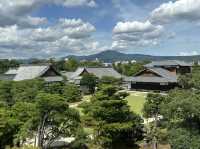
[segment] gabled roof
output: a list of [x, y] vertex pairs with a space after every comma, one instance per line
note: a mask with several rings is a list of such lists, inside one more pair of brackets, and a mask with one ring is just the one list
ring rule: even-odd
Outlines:
[[[51, 68], [53, 67], [49, 64], [42, 64], [38, 65], [22, 65], [17, 69], [11, 69], [7, 71], [4, 75], [5, 80], [7, 77], [12, 78], [12, 80], [16, 81], [20, 81], [25, 80], [34, 79], [38, 77], [41, 77]], [[48, 82], [59, 81], [61, 80], [61, 78], [57, 76], [52, 76], [54, 77], [47, 77], [45, 78]], [[59, 73], [55, 70], [58, 75]]]
[[[157, 68], [151, 67], [153, 68], [147, 68], [143, 70], [137, 74], [133, 77], [125, 77], [125, 81], [141, 82], [161, 83], [168, 83], [166, 82], [176, 83], [177, 81], [177, 76], [174, 74], [170, 72], [169, 71], [162, 68]], [[145, 71], [148, 70], [156, 74], [158, 76], [141, 76], [138, 74], [140, 74]]]
[[71, 76], [71, 77], [69, 78], [74, 79], [78, 77], [84, 72], [85, 68], [78, 68]]
[[156, 73], [162, 77], [168, 79], [170, 83], [171, 82], [176, 82], [177, 80], [177, 76], [174, 74], [165, 69], [161, 68], [149, 68], [150, 70]]
[[14, 77], [14, 81], [19, 81], [23, 80], [34, 79], [43, 75], [50, 67], [50, 65], [27, 65], [23, 66], [20, 66], [18, 69], [16, 76]]
[[74, 73], [68, 72], [67, 72], [63, 74], [69, 78], [67, 79], [80, 79], [81, 74], [85, 71], [89, 73], [93, 74], [99, 78], [102, 78], [104, 76], [111, 76], [117, 78], [122, 78], [122, 75], [116, 71], [112, 68], [108, 67], [102, 67], [98, 68], [96, 67], [94, 68], [90, 67], [92, 68], [87, 68], [81, 67], [77, 69]]
[[144, 65], [146, 67], [153, 67], [160, 66], [158, 67], [165, 66], [186, 66], [190, 67], [193, 65], [191, 63], [187, 63], [183, 61], [173, 60], [168, 60], [164, 61], [154, 61], [148, 64]]
[[66, 72], [64, 71], [60, 73], [62, 74], [62, 75], [68, 78], [70, 78], [74, 72]]
[[111, 76], [116, 78], [120, 78], [123, 76], [111, 67], [104, 67], [106, 68], [103, 67], [101, 68], [86, 68], [86, 71], [93, 74], [98, 77], [101, 78], [104, 76]]

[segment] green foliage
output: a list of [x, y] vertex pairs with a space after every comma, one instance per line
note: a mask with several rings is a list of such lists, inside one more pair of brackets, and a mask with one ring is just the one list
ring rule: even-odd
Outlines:
[[120, 63], [116, 65], [114, 65], [114, 67], [118, 72], [128, 76], [132, 76], [140, 71], [144, 69], [144, 65], [148, 62], [143, 61], [143, 62], [130, 63], [126, 64], [122, 64]]
[[99, 81], [100, 84], [106, 84], [119, 85], [122, 83], [122, 80], [111, 76], [103, 76]]
[[179, 76], [178, 81], [179, 85], [184, 89], [189, 89], [193, 87], [194, 85], [192, 79], [191, 80], [192, 74], [186, 74], [184, 75]]
[[161, 105], [164, 101], [165, 99], [162, 95], [158, 94], [154, 94], [150, 93], [147, 96], [146, 101], [144, 105], [143, 111], [144, 117], [145, 117], [149, 118], [154, 117], [159, 115], [161, 110]]
[[50, 63], [54, 65], [53, 66], [58, 70], [63, 71], [74, 71], [79, 67], [101, 67], [104, 65], [100, 62], [94, 61], [82, 61], [80, 62], [73, 58], [69, 58], [68, 60], [62, 60], [56, 61], [52, 59], [49, 60]]
[[192, 131], [192, 132], [185, 129], [180, 128], [176, 129], [178, 128], [170, 130], [169, 135], [169, 141], [172, 149], [196, 149], [200, 148], [200, 142], [199, 144], [200, 136], [200, 135], [195, 132]]
[[18, 100], [23, 101], [32, 102], [35, 98], [38, 92], [43, 90], [44, 86], [44, 81], [40, 80], [41, 79], [37, 79], [35, 80], [27, 80], [15, 82], [13, 82], [12, 92], [13, 96], [13, 100], [16, 101], [20, 101]]
[[[39, 120], [39, 125], [38, 127], [40, 131], [38, 131], [38, 135], [40, 139], [39, 142], [39, 146], [43, 147], [45, 143], [49, 144], [56, 139], [60, 137], [66, 137], [75, 136], [78, 127], [78, 130], [80, 125], [79, 126], [80, 118], [79, 113], [75, 110], [69, 108], [64, 99], [64, 98], [56, 94], [53, 94], [41, 93], [37, 95], [36, 100], [36, 107]], [[51, 129], [50, 130], [47, 128], [51, 127]]]
[[22, 147], [18, 147], [6, 148], [7, 149], [39, 149], [39, 148], [31, 146], [24, 146]]
[[5, 108], [0, 108], [0, 148], [4, 149], [6, 145], [13, 145], [14, 142], [13, 141], [14, 138], [16, 133], [17, 133], [18, 129], [18, 120], [14, 118], [12, 118], [9, 110]]
[[69, 58], [67, 61], [63, 60], [58, 61], [54, 61], [53, 64], [55, 67], [56, 68], [61, 71], [74, 71], [78, 68], [79, 64], [80, 63], [76, 60], [72, 58]]
[[191, 74], [187, 74], [183, 75], [178, 78], [179, 84], [182, 88], [187, 89], [189, 89], [194, 88], [199, 90], [200, 89], [199, 85], [200, 87], [200, 74], [199, 76], [200, 72], [200, 68], [199, 66], [195, 66], [197, 67], [194, 67]]
[[74, 84], [68, 84], [64, 87], [63, 92], [63, 97], [69, 102], [76, 102], [81, 100], [82, 96], [81, 97], [81, 92], [78, 86]]
[[82, 67], [101, 67], [104, 65], [100, 62], [96, 61], [82, 61], [82, 63], [81, 61], [79, 65]]
[[127, 101], [124, 100], [123, 95], [121, 96], [117, 93], [117, 89], [115, 86], [109, 85], [102, 85], [99, 91], [95, 93], [90, 103], [85, 103], [83, 106], [85, 115], [90, 117], [96, 121], [96, 123], [92, 123], [96, 125], [95, 134], [95, 139], [98, 144], [101, 145], [106, 148], [114, 148], [118, 144], [130, 145], [131, 143], [132, 145], [138, 140], [142, 139], [142, 128], [143, 128], [141, 124], [142, 121], [140, 117], [134, 113], [130, 112], [129, 107], [127, 104]]
[[70, 58], [69, 58], [67, 62], [65, 62], [64, 66], [64, 70], [69, 71], [74, 71], [78, 68], [79, 64], [78, 61], [74, 60], [76, 59]]
[[5, 72], [10, 68], [15, 68], [19, 66], [20, 62], [16, 60], [10, 60], [6, 59], [4, 60], [0, 60], [0, 74]]
[[64, 83], [62, 82], [56, 82], [58, 83], [54, 83], [46, 84], [44, 87], [44, 91], [51, 94], [58, 94], [62, 95], [63, 93]]
[[101, 93], [102, 91], [103, 95], [113, 96], [117, 91], [119, 89], [117, 87], [110, 84], [109, 85], [107, 84], [104, 84], [100, 85], [99, 89]]
[[149, 129], [147, 126], [147, 139], [150, 139], [151, 143], [153, 143], [153, 146], [157, 146], [158, 145], [158, 141], [162, 139], [158, 138], [160, 137], [160, 128], [158, 127], [159, 117], [160, 113], [161, 115], [161, 106], [165, 99], [163, 95], [157, 94], [149, 93], [146, 98], [146, 101], [144, 105], [143, 112], [144, 117], [149, 118], [154, 118], [154, 120], [153, 125], [150, 125]]
[[84, 129], [78, 129], [77, 133], [76, 134], [76, 138], [70, 145], [70, 149], [87, 149], [86, 142], [87, 140], [88, 142], [87, 134], [82, 130]]
[[43, 115], [42, 116], [46, 114], [44, 113], [49, 113], [49, 112], [54, 110], [57, 111], [63, 111], [67, 109], [65, 108], [68, 108], [67, 102], [66, 104], [64, 98], [56, 94], [40, 93], [36, 96], [36, 106], [38, 110], [39, 114]]
[[163, 105], [162, 110], [162, 114], [163, 114], [165, 118], [169, 119], [169, 122], [174, 123], [182, 123], [187, 125], [187, 126], [199, 128], [197, 127], [200, 123], [200, 115], [199, 117], [200, 111], [200, 105], [199, 94], [193, 92], [188, 90], [176, 90], [176, 92], [173, 92], [171, 93], [166, 97], [168, 102]]
[[5, 105], [8, 106], [12, 106], [14, 104], [13, 95], [11, 91], [12, 90], [13, 82], [9, 81], [0, 81], [0, 102]]
[[198, 91], [190, 90], [177, 89], [172, 91], [166, 96], [166, 99], [161, 108], [161, 112], [167, 123], [166, 128], [167, 128], [169, 132], [168, 137], [169, 135], [169, 142], [172, 148], [173, 149], [182, 149], [199, 148], [200, 144], [198, 140], [200, 139], [200, 127], [199, 129], [200, 121], [200, 95]]
[[36, 107], [34, 103], [21, 102], [17, 102], [12, 108], [11, 111], [12, 117], [17, 120], [18, 127], [18, 131], [16, 135], [14, 140], [16, 143], [22, 141], [26, 140], [27, 137], [33, 137], [34, 127], [36, 130], [36, 123], [35, 123], [37, 118], [36, 115]]
[[98, 81], [98, 79], [95, 75], [91, 74], [84, 74], [82, 77], [81, 82], [80, 80], [80, 85], [83, 86], [87, 87], [88, 88], [90, 93], [94, 93], [96, 85], [97, 85]]

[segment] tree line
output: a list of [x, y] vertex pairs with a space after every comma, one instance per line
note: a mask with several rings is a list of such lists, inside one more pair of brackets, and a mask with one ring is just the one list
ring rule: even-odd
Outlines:
[[[75, 139], [70, 143], [64, 145], [71, 149], [83, 149], [91, 147], [99, 148], [115, 148], [120, 146], [121, 148], [126, 147], [130, 147], [137, 146], [136, 142], [143, 139], [143, 130], [142, 119], [134, 113], [130, 111], [129, 107], [124, 99], [128, 94], [124, 92], [117, 92], [120, 90], [119, 85], [122, 81], [111, 77], [104, 77], [101, 79], [97, 79], [93, 74], [88, 74], [83, 76], [81, 83], [89, 88], [89, 92], [92, 96], [89, 102], [84, 102], [80, 105], [83, 115], [81, 116], [79, 111], [75, 108], [70, 108], [70, 104], [81, 100], [83, 93], [81, 92], [79, 87], [73, 84], [57, 83], [49, 84], [45, 83], [42, 79], [28, 80], [18, 82], [8, 81], [0, 81], [0, 148], [4, 148], [7, 146], [13, 147], [14, 146], [19, 147], [24, 146], [27, 141], [31, 139], [34, 140], [34, 144], [40, 148], [50, 148], [55, 145], [56, 139], [72, 137]], [[92, 138], [84, 130], [85, 127], [90, 127], [93, 129]]]
[[147, 96], [143, 111], [144, 117], [149, 118], [154, 118], [154, 122], [149, 123], [146, 128], [145, 136], [147, 143], [152, 144], [153, 148], [156, 149], [158, 148], [158, 144], [162, 143], [170, 145], [172, 149], [196, 149], [200, 148], [200, 141], [199, 143], [200, 135], [200, 93], [199, 87], [200, 79], [200, 68], [197, 66], [195, 66], [192, 73], [190, 74], [183, 75], [179, 77], [179, 84], [182, 88], [177, 88], [170, 91], [167, 95], [156, 94], [152, 93]]

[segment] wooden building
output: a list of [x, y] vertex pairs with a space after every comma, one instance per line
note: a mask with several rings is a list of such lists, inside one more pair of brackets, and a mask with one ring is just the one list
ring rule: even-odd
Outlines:
[[172, 89], [178, 86], [178, 76], [182, 74], [191, 73], [192, 69], [192, 65], [188, 63], [180, 61], [173, 60], [171, 61], [158, 61], [150, 63], [144, 66], [146, 68], [132, 77], [126, 77], [125, 76], [124, 81], [128, 89], [139, 90], [153, 90], [164, 91]]
[[149, 68], [155, 67], [158, 68], [163, 68], [173, 73], [178, 75], [180, 74], [191, 73], [192, 69], [192, 65], [191, 63], [187, 63], [182, 61], [174, 60], [169, 60], [165, 61], [155, 61], [144, 66], [144, 67]]
[[47, 82], [59, 82], [63, 81], [63, 78], [61, 74], [52, 67], [52, 65], [48, 64], [43, 64], [39, 65], [21, 65], [19, 68], [15, 69], [11, 69], [9, 70], [2, 76], [1, 77], [2, 80], [11, 80], [16, 81], [29, 80], [38, 78], [42, 78]]
[[122, 78], [122, 75], [116, 71], [111, 67], [82, 67], [78, 68], [75, 72], [63, 72], [62, 75], [66, 76], [69, 82], [75, 83], [75, 84], [79, 85], [80, 83], [80, 81], [83, 75], [87, 73], [92, 74], [101, 79], [104, 76], [109, 76], [120, 79]]

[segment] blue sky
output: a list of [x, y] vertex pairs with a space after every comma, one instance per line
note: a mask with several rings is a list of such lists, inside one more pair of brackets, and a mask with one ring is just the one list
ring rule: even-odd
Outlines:
[[11, 1], [0, 0], [0, 58], [30, 58], [35, 57], [39, 58], [56, 57], [64, 56], [69, 54], [86, 55], [100, 52], [106, 50], [114, 50], [127, 53], [135, 53], [155, 55], [193, 55], [200, 54], [200, 0], [117, 0], [28, 0], [9, 0]]

